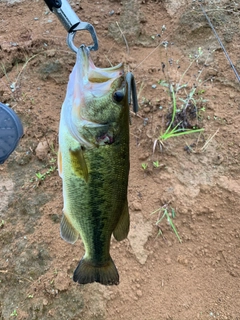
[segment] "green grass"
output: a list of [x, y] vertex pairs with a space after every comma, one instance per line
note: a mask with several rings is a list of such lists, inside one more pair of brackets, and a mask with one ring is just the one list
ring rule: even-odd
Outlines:
[[153, 164], [154, 168], [158, 168], [160, 165], [159, 161], [157, 160], [158, 161], [153, 161]]
[[39, 172], [36, 173], [36, 176], [37, 180], [41, 181], [45, 180], [46, 177], [56, 170], [56, 166], [50, 166], [50, 167], [47, 171], [43, 173]]
[[151, 215], [156, 213], [159, 212], [159, 218], [156, 223], [156, 227], [157, 225], [159, 227], [159, 231], [157, 236], [162, 235], [162, 231], [159, 225], [165, 217], [166, 220], [167, 219], [168, 224], [170, 225], [179, 242], [182, 243], [182, 241], [173, 222], [173, 220], [176, 216], [175, 210], [172, 207], [171, 209], [171, 213], [168, 212], [168, 210], [167, 206], [162, 206], [164, 207], [159, 208], [151, 213]]
[[[159, 144], [160, 149], [164, 146], [164, 142], [170, 138], [197, 133], [203, 132], [205, 129], [192, 126], [192, 129], [184, 128], [182, 122], [177, 123], [177, 117], [181, 112], [185, 112], [189, 106], [194, 106], [196, 113], [196, 119], [202, 119], [202, 113], [206, 110], [205, 106], [207, 101], [204, 96], [206, 89], [202, 87], [205, 82], [209, 81], [210, 78], [203, 81], [201, 80], [201, 76], [209, 58], [213, 51], [208, 51], [206, 55], [204, 56], [205, 60], [202, 67], [200, 67], [199, 62], [200, 57], [202, 57], [204, 53], [200, 46], [197, 53], [193, 56], [189, 55], [190, 62], [187, 68], [181, 75], [178, 80], [170, 80], [169, 73], [165, 73], [165, 69], [166, 63], [162, 69], [163, 75], [164, 73], [165, 80], [159, 80], [158, 83], [162, 86], [168, 88], [168, 92], [170, 96], [172, 109], [171, 119], [164, 133], [161, 132], [154, 142], [153, 151], [155, 151], [156, 145]], [[190, 69], [195, 63], [199, 69], [197, 77], [194, 80], [191, 87], [189, 89], [189, 80], [185, 82], [184, 78], [187, 77], [189, 78], [188, 74]]]
[[179, 128], [179, 127], [181, 123], [180, 121], [176, 126], [172, 128], [172, 126], [174, 122], [177, 110], [176, 96], [172, 84], [169, 84], [169, 90], [171, 95], [173, 106], [173, 108], [171, 120], [167, 128], [163, 134], [159, 134], [161, 135], [155, 140], [153, 149], [155, 150], [156, 144], [159, 143], [163, 146], [165, 146], [164, 145], [163, 141], [167, 140], [167, 139], [183, 135], [195, 133], [204, 131], [204, 129], [203, 128], [199, 129], [185, 129]]
[[141, 166], [143, 170], [146, 170], [148, 166], [148, 164], [146, 163], [142, 163]]
[[12, 317], [17, 317], [18, 313], [17, 315], [17, 312], [15, 308], [14, 311], [9, 315]]

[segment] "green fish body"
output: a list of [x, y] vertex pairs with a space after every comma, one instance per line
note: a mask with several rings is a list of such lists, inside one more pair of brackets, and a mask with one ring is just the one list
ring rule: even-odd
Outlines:
[[106, 285], [119, 284], [118, 272], [110, 255], [110, 242], [112, 233], [116, 240], [120, 241], [127, 237], [129, 229], [129, 217], [127, 197], [129, 166], [129, 117], [128, 88], [122, 64], [115, 67], [102, 69], [94, 66], [86, 47], [82, 46], [78, 50], [76, 63], [70, 76], [65, 100], [62, 107], [59, 134], [59, 143], [58, 166], [63, 185], [64, 208], [60, 229], [62, 239], [74, 244], [80, 235], [85, 247], [85, 253], [74, 272], [73, 280], [81, 284], [96, 282]]

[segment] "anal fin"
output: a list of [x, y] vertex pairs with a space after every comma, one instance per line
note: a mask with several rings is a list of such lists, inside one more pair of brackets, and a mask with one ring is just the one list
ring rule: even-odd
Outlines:
[[130, 223], [130, 219], [129, 214], [128, 203], [126, 199], [123, 210], [117, 225], [113, 233], [114, 236], [117, 241], [121, 241], [126, 238], [127, 238], [129, 231]]
[[74, 243], [77, 241], [79, 235], [78, 231], [74, 228], [70, 222], [69, 222], [64, 213], [63, 213], [61, 222], [60, 227], [60, 233], [62, 238], [66, 241], [73, 244]]

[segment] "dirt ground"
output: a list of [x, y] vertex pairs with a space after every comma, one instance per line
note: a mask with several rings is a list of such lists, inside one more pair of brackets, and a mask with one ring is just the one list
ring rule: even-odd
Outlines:
[[[133, 320], [240, 319], [240, 135], [239, 131], [240, 113], [240, 86], [197, 1], [183, 0], [174, 1], [128, 0], [70, 1], [80, 19], [94, 24], [99, 40], [99, 50], [90, 54], [98, 67], [105, 67], [123, 62], [134, 73], [137, 83], [140, 110], [137, 116], [132, 113], [131, 138], [131, 165], [128, 194], [131, 222], [129, 238], [119, 243], [112, 239], [111, 254], [120, 273], [120, 285], [107, 287], [98, 284], [78, 285], [72, 281], [72, 274], [84, 251], [81, 239], [73, 246], [60, 239], [59, 224], [63, 205], [61, 183], [56, 166], [59, 117], [69, 75], [75, 62], [75, 55], [66, 45], [66, 32], [56, 16], [49, 11], [43, 0], [7, 1], [0, 0], [0, 102], [9, 103], [22, 120], [25, 133], [17, 149], [0, 169], [0, 319], [36, 319], [103, 320], [118, 319]], [[236, 68], [240, 74], [240, 0], [201, 1]], [[177, 107], [179, 111], [194, 90], [192, 108], [186, 117], [191, 126], [203, 128], [204, 132], [180, 136], [156, 143], [156, 139], [166, 130], [172, 105], [169, 93], [169, 83], [174, 87], [185, 85], [181, 90], [176, 91]], [[180, 243], [166, 216], [156, 225], [163, 213], [167, 210], [181, 239]], [[80, 31], [76, 36], [76, 44], [89, 43], [89, 35]], [[130, 51], [121, 37], [121, 31], [125, 36]]]

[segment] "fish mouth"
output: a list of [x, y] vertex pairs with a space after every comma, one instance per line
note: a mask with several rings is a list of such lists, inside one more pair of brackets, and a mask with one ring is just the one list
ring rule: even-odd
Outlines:
[[99, 68], [95, 66], [93, 61], [90, 56], [90, 50], [85, 46], [83, 45], [78, 49], [76, 63], [70, 75], [67, 91], [67, 95], [65, 101], [65, 105], [63, 109], [62, 115], [65, 120], [66, 124], [71, 135], [82, 144], [89, 148], [93, 147], [92, 143], [80, 133], [83, 128], [89, 128], [91, 131], [94, 127], [98, 132], [108, 128], [108, 124], [104, 121], [94, 120], [94, 117], [89, 118], [85, 116], [84, 110], [90, 101], [93, 99], [102, 97], [109, 93], [112, 89], [111, 88], [114, 81], [124, 75], [124, 70], [122, 62], [116, 66], [105, 68]]
[[96, 97], [102, 96], [108, 92], [111, 87], [111, 85], [116, 78], [120, 77], [124, 74], [123, 65], [122, 63], [112, 67], [106, 68], [99, 68], [95, 66], [93, 61], [91, 58], [89, 49], [83, 44], [78, 50], [77, 57], [77, 65], [82, 67], [78, 69], [79, 73], [78, 77], [79, 81], [81, 81], [84, 87], [84, 90], [91, 90], [92, 95]]

